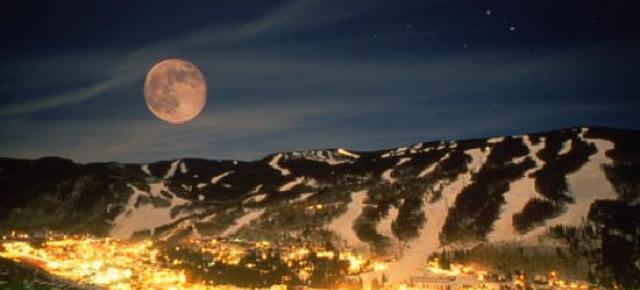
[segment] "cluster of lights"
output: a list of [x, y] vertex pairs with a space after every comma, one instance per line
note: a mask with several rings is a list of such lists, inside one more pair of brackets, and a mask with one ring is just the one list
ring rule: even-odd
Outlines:
[[[299, 279], [304, 282], [311, 278], [314, 269], [314, 265], [311, 258], [330, 260], [337, 259], [344, 262], [348, 265], [346, 274], [351, 275], [357, 275], [366, 272], [375, 272], [387, 270], [387, 266], [384, 262], [366, 258], [361, 255], [349, 251], [329, 250], [320, 246], [302, 245], [294, 244], [273, 246], [268, 241], [262, 241], [254, 243], [245, 243], [238, 241], [223, 242], [216, 240], [202, 240], [194, 239], [189, 241], [188, 246], [212, 258], [211, 264], [219, 263], [229, 265], [238, 265], [250, 250], [256, 253], [261, 260], [266, 260], [272, 257], [270, 255], [277, 251], [282, 262], [295, 272]], [[256, 264], [248, 263], [242, 266], [249, 268], [254, 268]]]
[[[31, 265], [43, 269], [52, 275], [78, 283], [97, 286], [108, 289], [172, 289], [170, 290], [237, 288], [232, 286], [215, 286], [208, 282], [191, 281], [183, 270], [178, 270], [183, 261], [174, 259], [168, 261], [151, 241], [132, 242], [115, 240], [107, 238], [100, 239], [89, 236], [63, 236], [52, 238], [36, 246], [25, 241], [30, 238], [27, 234], [12, 232], [10, 237], [3, 236], [0, 245], [0, 257]], [[356, 275], [372, 272], [385, 272], [389, 267], [385, 262], [375, 260], [347, 250], [331, 250], [318, 246], [292, 244], [275, 246], [266, 241], [247, 243], [240, 241], [222, 241], [214, 240], [190, 240], [186, 243], [176, 246], [176, 250], [187, 247], [211, 258], [211, 264], [218, 263], [253, 268], [257, 266], [252, 263], [240, 264], [249, 252], [257, 253], [261, 260], [273, 259], [272, 253], [276, 250], [281, 261], [293, 270], [302, 282], [310, 279], [314, 270], [313, 258], [331, 260], [337, 259], [348, 264], [345, 274]], [[440, 276], [473, 279], [479, 282], [477, 289], [485, 289], [488, 273], [472, 266], [452, 263], [447, 269], [441, 267], [439, 262], [436, 258], [427, 264], [426, 273]], [[588, 289], [587, 285], [578, 281], [565, 281], [558, 278], [556, 271], [551, 271], [546, 277], [546, 283], [556, 289]], [[526, 287], [528, 284], [526, 275], [517, 275], [510, 283], [517, 287]], [[414, 288], [402, 282], [397, 284], [387, 285], [388, 289], [397, 289], [403, 290]], [[270, 289], [283, 289], [284, 285], [274, 285]]]
[[548, 274], [548, 285], [553, 286], [557, 289], [588, 289], [589, 287], [583, 283], [575, 281], [566, 281], [558, 278], [557, 275], [556, 271], [553, 271]]
[[94, 285], [110, 289], [215, 289], [212, 285], [188, 282], [184, 272], [170, 268], [159, 262], [159, 251], [155, 249], [152, 242], [127, 242], [108, 239], [98, 239], [85, 236], [81, 237], [68, 237], [58, 240], [50, 240], [43, 243], [41, 247], [35, 247], [28, 243], [21, 241], [4, 242], [0, 250], [1, 257], [32, 265], [43, 269], [52, 275], [83, 284]]
[[[448, 269], [443, 269], [437, 257], [436, 259], [429, 261], [426, 268], [427, 273], [448, 277], [463, 277], [471, 279], [474, 279], [479, 282], [478, 287], [471, 287], [471, 289], [488, 289], [486, 284], [488, 275], [488, 271], [480, 270], [473, 266], [454, 263], [450, 264]], [[544, 283], [556, 289], [590, 289], [586, 283], [579, 281], [573, 281], [569, 282], [561, 279], [558, 279], [556, 271], [550, 271], [546, 277], [546, 282], [538, 281], [538, 283]], [[512, 281], [505, 283], [510, 283], [514, 286], [519, 289], [529, 288], [529, 284], [525, 275], [522, 273], [514, 277]], [[407, 284], [399, 284], [391, 288], [404, 289], [402, 290], [408, 289]]]
[[446, 276], [458, 276], [462, 275], [473, 276], [478, 280], [483, 281], [487, 275], [486, 271], [476, 269], [472, 266], [455, 263], [450, 264], [448, 269], [443, 269], [440, 265], [439, 259], [435, 259], [428, 262], [426, 269], [427, 272]]
[[[24, 240], [30, 238], [24, 234], [13, 234], [0, 245], [0, 257], [41, 268], [54, 276], [82, 284], [99, 286], [108, 289], [215, 289], [211, 281], [199, 282], [189, 281], [187, 273], [180, 269], [184, 261], [164, 257], [152, 241], [135, 242], [85, 236], [59, 236], [40, 243], [30, 243]], [[263, 260], [267, 260], [274, 251], [278, 251], [280, 260], [296, 273], [299, 279], [304, 282], [311, 278], [315, 266], [312, 262], [312, 257], [329, 260], [337, 259], [344, 262], [348, 265], [346, 274], [357, 275], [366, 272], [387, 270], [387, 266], [384, 262], [371, 260], [349, 251], [328, 250], [318, 246], [299, 245], [275, 246], [265, 240], [251, 244], [240, 241], [222, 241], [214, 240], [193, 240], [175, 247], [176, 252], [187, 247], [211, 258], [210, 266], [217, 263], [253, 268], [257, 265], [251, 263], [241, 264], [242, 259], [250, 252], [257, 252]]]
[[[221, 242], [217, 240], [213, 239], [208, 241], [191, 241], [191, 246], [195, 246], [201, 253], [209, 256], [213, 258], [212, 264], [219, 263], [230, 265], [238, 265], [243, 257], [245, 256], [246, 252], [244, 248], [237, 245], [229, 244]], [[177, 251], [180, 248], [176, 248]]]

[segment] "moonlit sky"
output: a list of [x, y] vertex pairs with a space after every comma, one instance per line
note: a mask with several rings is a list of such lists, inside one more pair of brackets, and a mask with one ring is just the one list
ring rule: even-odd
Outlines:
[[[532, 132], [581, 125], [592, 125], [640, 129], [640, 16], [632, 1], [551, 0], [493, 1], [469, 0], [361, 1], [328, 0], [306, 1], [260, 1], [11, 1], [3, 4], [0, 20], [0, 156], [26, 158], [61, 155], [82, 162], [105, 161], [142, 162], [188, 157], [253, 160], [275, 151], [344, 147], [356, 150], [382, 149], [431, 140], [468, 138]], [[146, 70], [165, 57], [189, 59], [203, 71], [209, 87], [209, 100], [202, 114], [192, 122], [175, 126], [156, 119], [146, 108], [142, 89]]]

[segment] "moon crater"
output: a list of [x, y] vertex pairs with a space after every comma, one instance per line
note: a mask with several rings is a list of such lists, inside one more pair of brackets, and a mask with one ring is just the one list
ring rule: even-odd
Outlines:
[[200, 70], [193, 64], [187, 61], [179, 59], [169, 59], [160, 62], [153, 66], [147, 74], [144, 87], [146, 105], [152, 113], [160, 119], [175, 124], [183, 123], [193, 119], [200, 114], [203, 109], [206, 102], [207, 87], [204, 77]]

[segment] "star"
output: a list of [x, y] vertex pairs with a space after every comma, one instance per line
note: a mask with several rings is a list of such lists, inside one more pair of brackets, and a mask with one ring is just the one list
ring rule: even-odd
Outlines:
[[516, 27], [514, 26], [510, 26], [509, 29], [511, 31], [515, 31], [516, 29]]
[[485, 13], [485, 15], [492, 15], [492, 10], [486, 10]]

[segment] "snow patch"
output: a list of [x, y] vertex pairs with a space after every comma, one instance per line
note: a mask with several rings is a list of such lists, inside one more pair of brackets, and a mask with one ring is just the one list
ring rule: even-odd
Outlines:
[[293, 180], [279, 187], [278, 191], [283, 192], [288, 191], [294, 188], [294, 187], [303, 183], [305, 179], [304, 177], [298, 177]]
[[344, 163], [351, 163], [360, 156], [343, 149], [337, 149], [337, 151], [329, 150], [296, 151], [287, 153], [286, 152], [284, 158], [303, 159], [319, 162], [326, 163], [330, 165], [336, 165]]
[[501, 142], [504, 141], [505, 137], [493, 137], [495, 138], [491, 138], [487, 140], [487, 144], [496, 144]]
[[570, 152], [573, 146], [573, 140], [567, 140], [563, 142], [561, 150], [558, 153], [559, 157], [561, 155], [564, 155]]
[[214, 219], [217, 215], [217, 213], [215, 213], [208, 215], [203, 218], [199, 219], [199, 222], [202, 222], [207, 223], [213, 221]]
[[360, 155], [356, 154], [341, 148], [338, 148], [337, 151], [338, 154], [350, 157], [356, 159], [360, 158]]
[[437, 161], [430, 165], [422, 171], [419, 173], [418, 177], [421, 178], [422, 178], [432, 173], [440, 162], [445, 159], [449, 157], [449, 153], [447, 153]]
[[276, 154], [269, 163], [270, 166], [274, 169], [280, 172], [282, 176], [286, 176], [291, 174], [291, 172], [287, 169], [283, 168], [279, 166], [279, 161], [282, 159], [283, 155], [282, 153], [278, 153], [280, 154]]
[[[128, 187], [133, 190], [133, 194], [129, 197], [127, 205], [124, 211], [113, 220], [110, 236], [122, 239], [130, 239], [135, 232], [145, 230], [150, 230], [152, 234], [156, 228], [172, 223], [181, 217], [181, 214], [171, 218], [171, 211], [175, 208], [186, 204], [190, 201], [178, 197], [167, 188], [163, 182], [150, 184], [150, 192], [143, 191], [132, 185], [128, 184]], [[168, 199], [170, 206], [166, 207], [156, 207], [152, 204], [148, 203], [137, 207], [135, 206], [139, 197], [147, 196], [168, 200], [161, 192], [166, 191], [172, 197]]]
[[318, 181], [316, 179], [310, 178], [305, 178], [305, 185], [309, 186], [310, 187], [318, 187]]
[[151, 176], [152, 175], [149, 169], [149, 165], [147, 164], [143, 165], [141, 167], [142, 172], [146, 174], [147, 175]]
[[315, 193], [312, 192], [308, 192], [310, 193], [304, 193], [300, 194], [300, 196], [292, 200], [290, 200], [290, 203], [302, 202], [309, 198], [309, 197]]
[[246, 213], [235, 221], [235, 223], [223, 231], [220, 235], [221, 237], [225, 237], [234, 234], [243, 227], [249, 224], [253, 221], [257, 219], [264, 213], [265, 209], [258, 209], [256, 210], [251, 210], [250, 209], [248, 213]]
[[180, 162], [180, 172], [183, 174], [185, 174], [189, 171], [187, 171], [186, 163], [182, 162]]
[[597, 153], [591, 156], [586, 164], [579, 170], [571, 174], [567, 175], [567, 179], [570, 195], [574, 198], [575, 202], [568, 205], [567, 210], [564, 214], [547, 222], [547, 226], [564, 225], [578, 225], [586, 220], [591, 204], [596, 200], [610, 200], [617, 199], [617, 194], [602, 169], [604, 165], [611, 164], [611, 160], [605, 155], [605, 152], [614, 148], [614, 143], [603, 139], [586, 139], [586, 141], [593, 142], [597, 149]]
[[409, 148], [405, 147], [401, 147], [394, 150], [389, 151], [381, 155], [380, 157], [383, 159], [396, 156], [402, 156], [406, 154]]
[[[470, 170], [462, 174], [453, 182], [443, 187], [441, 194], [441, 198], [432, 203], [424, 203], [424, 210], [426, 221], [424, 225], [420, 230], [418, 238], [409, 242], [398, 260], [389, 265], [389, 279], [391, 283], [401, 281], [411, 276], [419, 275], [423, 273], [428, 257], [440, 247], [439, 234], [445, 223], [449, 208], [455, 201], [458, 195], [471, 178], [473, 171]], [[470, 149], [464, 152], [472, 156], [471, 164], [482, 164], [487, 157], [489, 150]]]
[[259, 192], [263, 186], [263, 184], [261, 184], [257, 185], [251, 192], [248, 193], [251, 194], [255, 194]]
[[475, 149], [470, 149], [465, 151], [465, 154], [469, 155], [472, 159], [468, 166], [472, 173], [475, 173], [479, 171], [485, 163], [491, 151], [491, 148], [473, 148]]
[[196, 227], [193, 226], [194, 224], [193, 220], [188, 219], [180, 221], [177, 225], [176, 225], [168, 232], [163, 233], [160, 238], [161, 241], [166, 241], [181, 231], [188, 230], [186, 229], [191, 228], [191, 237], [196, 238], [202, 237], [201, 236]]
[[178, 166], [178, 164], [182, 161], [179, 159], [171, 163], [170, 167], [166, 173], [163, 178], [166, 179], [172, 178], [174, 176]]
[[544, 161], [537, 157], [537, 153], [545, 147], [545, 140], [543, 139], [538, 144], [533, 145], [529, 136], [525, 136], [522, 141], [529, 150], [529, 154], [523, 157], [531, 157], [535, 164], [533, 168], [524, 173], [523, 177], [513, 182], [509, 186], [509, 191], [504, 194], [505, 202], [501, 209], [501, 213], [497, 221], [494, 223], [492, 232], [487, 237], [490, 242], [505, 241], [517, 238], [517, 233], [514, 228], [513, 223], [513, 215], [522, 211], [527, 202], [533, 198], [539, 196], [535, 186], [535, 178], [528, 176], [533, 172], [537, 171], [544, 165]]
[[205, 200], [205, 196], [201, 194], [198, 195], [198, 200], [201, 201]]
[[362, 212], [365, 200], [367, 196], [367, 191], [364, 190], [351, 193], [351, 200], [347, 206], [347, 210], [345, 213], [334, 219], [329, 223], [328, 228], [336, 234], [348, 244], [349, 246], [360, 249], [366, 249], [367, 245], [358, 238], [353, 228], [353, 223]]
[[410, 157], [403, 157], [405, 158], [402, 158], [397, 162], [396, 166], [399, 166], [408, 162], [411, 161], [412, 158]]
[[525, 161], [529, 156], [530, 155], [525, 155], [523, 156], [517, 157], [511, 160], [511, 162], [515, 164], [519, 164]]
[[233, 173], [235, 171], [233, 170], [229, 170], [231, 171], [227, 171], [211, 178], [211, 184], [215, 184], [217, 183], [224, 178], [229, 175]]
[[399, 166], [408, 162], [412, 160], [412, 158], [410, 157], [403, 157], [405, 158], [400, 158], [393, 168], [388, 169], [384, 171], [381, 175], [382, 180], [391, 183], [393, 183], [397, 180], [391, 176], [391, 174], [395, 167]]
[[395, 182], [395, 178], [392, 177], [391, 174], [393, 170], [394, 169], [386, 169], [381, 175], [382, 180], [387, 182], [389, 183], [393, 183]]
[[258, 203], [258, 202], [262, 202], [267, 196], [266, 194], [261, 194], [254, 196], [252, 199], [252, 201]]
[[396, 219], [399, 213], [398, 209], [396, 207], [392, 206], [389, 210], [389, 211], [386, 217], [381, 220], [376, 226], [376, 229], [379, 234], [389, 237], [393, 237], [393, 234], [391, 226], [393, 221]]
[[586, 127], [582, 127], [579, 134], [579, 136], [583, 141], [585, 138], [585, 136], [584, 135], [589, 132], [590, 128]]

